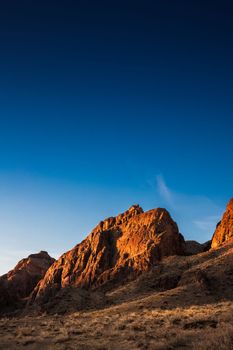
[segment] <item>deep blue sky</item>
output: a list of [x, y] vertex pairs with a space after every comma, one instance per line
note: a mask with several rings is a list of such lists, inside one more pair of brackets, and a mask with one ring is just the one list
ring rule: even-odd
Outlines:
[[47, 249], [52, 254], [58, 255], [80, 241], [100, 219], [124, 210], [136, 201], [146, 209], [158, 206], [166, 206], [171, 212], [185, 237], [204, 241], [211, 237], [216, 223], [233, 191], [232, 181], [233, 177], [233, 99], [233, 5], [231, 1], [120, 1], [85, 0], [79, 1], [11, 1], [0, 3], [0, 234], [2, 238], [0, 260], [0, 272], [4, 272], [21, 257], [33, 250]]

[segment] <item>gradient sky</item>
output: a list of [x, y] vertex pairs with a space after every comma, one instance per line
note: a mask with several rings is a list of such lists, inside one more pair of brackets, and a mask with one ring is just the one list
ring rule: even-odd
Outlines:
[[227, 202], [233, 194], [233, 21], [233, 1], [201, 1], [197, 0], [169, 1], [107, 0], [25, 1], [11, 0], [0, 3], [0, 238], [0, 274], [8, 271], [21, 258], [39, 250], [46, 250], [56, 257], [82, 240], [100, 220], [125, 210], [134, 203], [138, 203], [146, 210], [160, 205], [169, 209], [186, 239], [195, 239], [203, 243], [210, 238]]

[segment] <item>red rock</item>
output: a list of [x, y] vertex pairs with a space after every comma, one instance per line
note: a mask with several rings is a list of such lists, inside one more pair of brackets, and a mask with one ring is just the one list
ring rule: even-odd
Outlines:
[[227, 206], [226, 210], [220, 222], [217, 226], [214, 234], [212, 239], [211, 248], [215, 248], [219, 246], [230, 239], [233, 238], [233, 197], [229, 202]]
[[36, 254], [29, 255], [28, 258], [23, 259], [16, 265], [14, 269], [10, 271], [6, 274], [0, 277], [0, 307], [6, 307], [16, 303], [23, 298], [28, 297], [39, 281], [45, 274], [48, 269], [56, 260], [49, 256], [47, 252], [41, 251], [40, 253]]
[[121, 283], [128, 278], [134, 277], [143, 271], [146, 271], [164, 257], [178, 254], [183, 255], [185, 246], [183, 236], [179, 233], [177, 225], [172, 219], [166, 210], [160, 208], [151, 210], [144, 213], [142, 209], [138, 205], [134, 205], [124, 213], [115, 217], [111, 217], [101, 222], [89, 235], [86, 239], [69, 251], [61, 256], [58, 261], [53, 264], [47, 272], [45, 276], [36, 287], [31, 297], [31, 302], [35, 299], [40, 299], [46, 301], [53, 296], [62, 288], [70, 286], [83, 287], [89, 289], [93, 289], [108, 283]]

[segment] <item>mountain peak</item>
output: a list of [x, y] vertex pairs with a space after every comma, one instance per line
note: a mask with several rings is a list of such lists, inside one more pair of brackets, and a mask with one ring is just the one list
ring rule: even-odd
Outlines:
[[227, 209], [232, 210], [233, 210], [233, 198], [231, 198], [227, 205]]
[[135, 214], [139, 214], [143, 213], [143, 209], [138, 205], [140, 204], [135, 204], [131, 206], [128, 210], [128, 212], [134, 212]]
[[164, 209], [159, 208], [144, 212], [140, 206], [136, 204], [123, 213], [100, 222], [98, 226], [89, 234], [85, 240], [66, 253], [56, 262], [51, 267], [35, 289], [31, 298], [31, 302], [36, 299], [42, 300], [46, 300], [60, 289], [71, 286], [82, 287], [89, 289], [97, 288], [104, 285], [110, 285], [121, 283], [129, 278], [135, 277], [142, 272], [147, 270], [162, 258], [171, 255], [180, 255], [184, 254], [184, 241], [183, 237], [179, 232], [177, 225], [172, 219], [169, 213]]
[[41, 250], [41, 252], [34, 254], [29, 255], [27, 258], [24, 258], [18, 262], [14, 269], [10, 271], [6, 274], [0, 277], [0, 306], [7, 307], [11, 307], [21, 299], [29, 296], [30, 294], [41, 278], [43, 278], [45, 274], [48, 269], [55, 261], [55, 259], [51, 258], [47, 252]]

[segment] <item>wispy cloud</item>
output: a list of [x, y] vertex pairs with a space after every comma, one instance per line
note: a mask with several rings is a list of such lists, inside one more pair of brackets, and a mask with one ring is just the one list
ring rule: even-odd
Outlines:
[[195, 239], [202, 242], [211, 238], [217, 223], [219, 221], [224, 210], [224, 207], [221, 207], [208, 197], [195, 195], [188, 195], [174, 191], [168, 186], [162, 175], [158, 175], [156, 178], [156, 185], [157, 193], [162, 203], [172, 214], [178, 222], [180, 229], [187, 239]]
[[212, 216], [206, 217], [200, 220], [194, 220], [193, 222], [199, 229], [204, 231], [206, 230], [210, 230], [214, 227], [212, 226], [216, 226], [216, 225], [219, 220], [219, 215], [214, 215]]
[[162, 175], [157, 175], [157, 185], [158, 191], [161, 197], [171, 206], [173, 205], [173, 198], [172, 194], [170, 190], [166, 184]]

